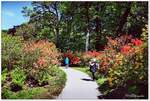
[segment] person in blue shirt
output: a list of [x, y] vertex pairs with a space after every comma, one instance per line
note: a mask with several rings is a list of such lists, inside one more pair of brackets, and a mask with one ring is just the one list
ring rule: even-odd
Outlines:
[[65, 63], [67, 69], [69, 66], [69, 58], [67, 57], [65, 59]]

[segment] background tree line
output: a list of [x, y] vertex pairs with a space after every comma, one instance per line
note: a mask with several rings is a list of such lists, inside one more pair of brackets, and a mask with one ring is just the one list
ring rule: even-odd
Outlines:
[[54, 42], [59, 49], [63, 52], [69, 49], [73, 50], [73, 51], [77, 50], [79, 51], [98, 50], [102, 50], [107, 41], [106, 36], [110, 36], [114, 38], [123, 34], [131, 34], [136, 37], [139, 37], [142, 32], [142, 28], [148, 23], [148, 2], [56, 2], [43, 2], [37, 2], [33, 1], [32, 4], [32, 8], [26, 7], [23, 8], [22, 12], [25, 16], [30, 18], [29, 22], [21, 25], [17, 28], [16, 33], [18, 35], [22, 35], [26, 40], [33, 39], [47, 39], [50, 41]]

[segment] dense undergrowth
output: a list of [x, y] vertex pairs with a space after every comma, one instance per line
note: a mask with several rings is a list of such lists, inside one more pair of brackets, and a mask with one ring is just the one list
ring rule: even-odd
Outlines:
[[24, 41], [21, 37], [17, 36], [11, 36], [4, 33], [2, 33], [2, 84], [2, 98], [5, 99], [29, 99], [50, 98], [54, 98], [59, 95], [65, 84], [66, 79], [66, 75], [59, 67], [59, 62], [60, 54], [57, 50], [54, 44], [49, 42], [45, 40], [35, 41]]

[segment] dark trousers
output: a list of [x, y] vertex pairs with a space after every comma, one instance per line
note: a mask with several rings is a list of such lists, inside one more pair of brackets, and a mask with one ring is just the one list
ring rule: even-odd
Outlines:
[[91, 71], [92, 75], [94, 81], [96, 79], [94, 74], [96, 73], [92, 72]]

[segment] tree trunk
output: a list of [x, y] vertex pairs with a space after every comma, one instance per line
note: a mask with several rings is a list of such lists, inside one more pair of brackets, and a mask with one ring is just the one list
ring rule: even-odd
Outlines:
[[89, 25], [89, 6], [88, 1], [85, 5], [86, 13], [86, 24], [87, 24], [86, 28], [87, 26], [86, 31], [86, 40], [85, 51], [87, 52], [89, 49], [89, 38], [90, 34]]
[[86, 45], [85, 50], [88, 51], [89, 47], [89, 37], [90, 33], [88, 29], [86, 35]]
[[[97, 32], [96, 38], [95, 49], [97, 50], [101, 50], [99, 49], [100, 45], [99, 43], [101, 38], [101, 37], [100, 33], [101, 35], [101, 20], [99, 16], [98, 17], [98, 13], [97, 16], [95, 20], [96, 27], [95, 30], [96, 34]], [[97, 13], [99, 12], [100, 8], [99, 4], [98, 2], [95, 9]]]
[[59, 44], [60, 39], [59, 38], [59, 20], [60, 22], [58, 11], [58, 5], [56, 1], [54, 4], [54, 8], [56, 16], [56, 23], [55, 21], [56, 25], [55, 24], [56, 29], [55, 27], [56, 33], [56, 46], [58, 49], [60, 45]]
[[128, 2], [126, 9], [123, 14], [123, 15], [120, 16], [120, 18], [118, 26], [116, 30], [116, 35], [120, 36], [121, 35], [124, 24], [127, 22], [127, 17], [129, 16], [131, 8], [131, 2]]

